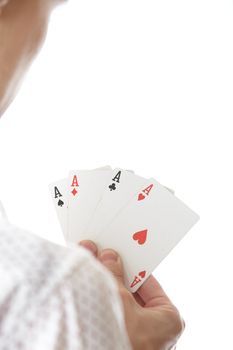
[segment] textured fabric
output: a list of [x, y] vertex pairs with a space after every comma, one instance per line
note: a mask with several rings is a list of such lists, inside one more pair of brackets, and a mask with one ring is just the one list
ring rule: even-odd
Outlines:
[[80, 349], [111, 350], [130, 349], [124, 322], [122, 305], [117, 293], [117, 288], [115, 282], [110, 273], [83, 248], [69, 249], [55, 245], [14, 227], [9, 224], [6, 219], [0, 217], [0, 350], [76, 350]]

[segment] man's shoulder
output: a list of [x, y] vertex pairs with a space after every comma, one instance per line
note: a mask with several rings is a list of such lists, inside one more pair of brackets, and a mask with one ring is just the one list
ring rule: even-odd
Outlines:
[[12, 281], [12, 285], [27, 285], [32, 291], [37, 293], [47, 289], [47, 292], [55, 286], [62, 282], [66, 276], [71, 274], [74, 269], [76, 271], [80, 268], [91, 258], [89, 253], [82, 248], [72, 249], [57, 245], [22, 229], [16, 227], [9, 224], [0, 225], [0, 274], [3, 290], [4, 288], [4, 280], [6, 284]]

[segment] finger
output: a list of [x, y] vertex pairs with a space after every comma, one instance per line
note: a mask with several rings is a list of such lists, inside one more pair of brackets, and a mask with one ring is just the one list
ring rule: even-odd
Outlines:
[[138, 304], [143, 307], [145, 306], [145, 303], [144, 302], [138, 293], [134, 293], [133, 296], [135, 300], [137, 303]]
[[118, 253], [111, 249], [106, 249], [102, 251], [99, 256], [99, 259], [104, 266], [111, 272], [116, 279], [119, 284], [119, 285], [124, 286], [124, 278], [123, 265], [120, 257]]
[[157, 280], [151, 275], [145, 282], [138, 290], [137, 292], [145, 304], [145, 306], [151, 306], [149, 307], [171, 304], [170, 300], [166, 294]]
[[98, 253], [98, 249], [96, 245], [93, 241], [89, 240], [82, 240], [82, 241], [78, 243], [81, 246], [88, 250], [96, 257], [97, 257]]

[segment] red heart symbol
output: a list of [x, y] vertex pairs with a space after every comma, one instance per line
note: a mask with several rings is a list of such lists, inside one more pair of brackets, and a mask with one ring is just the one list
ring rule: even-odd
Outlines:
[[138, 201], [145, 199], [145, 195], [141, 193], [138, 195]]
[[137, 243], [141, 245], [145, 243], [147, 236], [147, 230], [144, 230], [137, 232], [133, 234], [133, 239], [139, 242]]
[[141, 271], [140, 273], [139, 271], [139, 276], [142, 278], [144, 278], [146, 274], [146, 271]]

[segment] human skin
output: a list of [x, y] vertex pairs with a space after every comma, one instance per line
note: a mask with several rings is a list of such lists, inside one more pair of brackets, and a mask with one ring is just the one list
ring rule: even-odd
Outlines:
[[[90, 250], [114, 276], [118, 284], [118, 290], [123, 302], [126, 326], [133, 349], [136, 350], [142, 349], [149, 350], [167, 350], [173, 348], [184, 329], [184, 323], [178, 311], [168, 298], [159, 284], [152, 276], [139, 288], [138, 292], [133, 295], [125, 288], [123, 280], [123, 267], [120, 258], [117, 253], [111, 250], [104, 250], [100, 252], [94, 242], [89, 241], [85, 241], [81, 243], [85, 248]], [[29, 67], [40, 48], [46, 35], [49, 17], [53, 9], [59, 4], [64, 2], [64, 0], [0, 0], [0, 117], [4, 112], [13, 100], [23, 76]]]
[[53, 9], [60, 3], [65, 2], [60, 0], [0, 0], [0, 117], [14, 99], [22, 78], [32, 62], [43, 42], [47, 31], [48, 20]]
[[177, 309], [170, 300], [156, 279], [151, 275], [141, 287], [133, 294], [128, 291], [124, 284], [124, 271], [121, 259], [117, 252], [111, 249], [107, 249], [100, 251], [97, 246], [93, 241], [85, 240], [78, 243], [82, 246], [90, 251], [113, 275], [117, 281], [119, 294], [123, 302], [126, 326], [129, 337], [133, 350], [170, 350], [174, 348], [179, 338], [183, 332], [185, 325]]

